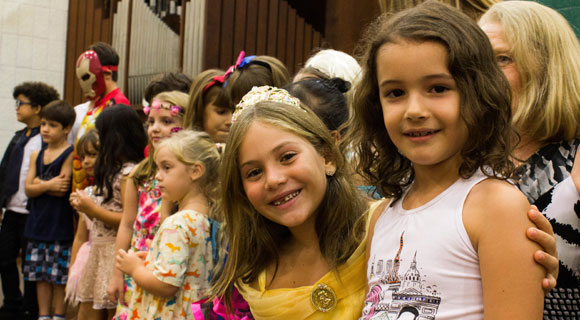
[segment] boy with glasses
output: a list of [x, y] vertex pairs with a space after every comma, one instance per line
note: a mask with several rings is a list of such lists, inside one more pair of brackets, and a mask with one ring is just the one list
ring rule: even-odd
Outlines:
[[42, 142], [40, 133], [40, 112], [45, 105], [54, 100], [59, 99], [59, 94], [53, 87], [41, 82], [25, 82], [14, 88], [14, 94], [17, 120], [25, 124], [25, 128], [17, 131], [7, 147], [0, 165], [0, 210], [3, 209], [0, 232], [0, 276], [4, 298], [3, 305], [0, 309], [0, 319], [36, 319], [37, 313], [35, 283], [25, 281], [24, 288], [24, 297], [20, 290], [20, 280], [16, 260], [21, 250], [26, 247], [26, 241], [23, 236], [28, 214], [27, 204], [28, 200], [25, 193], [25, 180], [28, 172], [30, 156], [33, 151], [40, 150]]

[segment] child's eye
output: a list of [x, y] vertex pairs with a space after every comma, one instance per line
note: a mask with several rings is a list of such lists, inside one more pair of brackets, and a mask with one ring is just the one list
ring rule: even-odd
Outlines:
[[226, 109], [222, 108], [216, 108], [215, 111], [218, 115], [224, 115], [226, 113]]
[[253, 169], [252, 169], [248, 171], [247, 171], [245, 175], [246, 179], [249, 179], [254, 177], [260, 174], [261, 172], [261, 170], [257, 168]]
[[443, 93], [449, 90], [449, 88], [445, 86], [439, 85], [434, 85], [430, 90], [431, 92], [436, 93]]
[[513, 62], [512, 58], [506, 55], [498, 55], [496, 58], [497, 63], [501, 66], [504, 66], [513, 63]]
[[149, 125], [153, 125], [155, 121], [154, 120], [153, 118], [148, 118], [147, 120], [147, 124]]
[[168, 125], [173, 124], [173, 120], [170, 118], [165, 118], [164, 120], [164, 124]]
[[404, 91], [400, 89], [393, 89], [395, 90], [391, 90], [386, 93], [386, 97], [389, 98], [397, 98], [404, 95]]
[[281, 162], [287, 162], [293, 159], [296, 155], [296, 153], [292, 152], [291, 153], [287, 153], [283, 154], [281, 158]]

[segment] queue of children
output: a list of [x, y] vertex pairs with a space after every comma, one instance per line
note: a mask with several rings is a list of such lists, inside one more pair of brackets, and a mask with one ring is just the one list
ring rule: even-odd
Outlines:
[[[229, 70], [208, 69], [193, 79], [171, 73], [158, 76], [146, 89], [145, 128], [115, 84], [118, 58], [110, 46], [98, 42], [77, 59], [77, 73], [88, 101], [74, 109], [55, 94], [40, 97], [25, 87], [45, 84], [26, 83], [14, 90], [19, 118], [28, 128], [17, 132], [0, 165], [2, 205], [6, 207], [0, 230], [0, 244], [6, 243], [12, 259], [0, 262], [5, 312], [19, 318], [23, 313], [22, 295], [12, 287], [17, 255], [22, 250], [26, 294], [38, 296], [36, 320], [64, 319], [66, 302], [79, 304], [77, 319], [536, 319], [579, 315], [580, 299], [573, 291], [561, 309], [544, 311], [544, 295], [555, 287], [559, 270], [558, 249], [565, 248], [566, 283], [579, 282], [580, 245], [564, 236], [554, 236], [553, 226], [522, 193], [535, 180], [529, 171], [522, 175], [516, 154], [530, 129], [512, 121], [515, 103], [521, 101], [521, 87], [514, 87], [506, 70], [505, 52], [492, 46], [483, 30], [472, 19], [449, 5], [429, 1], [391, 16], [382, 16], [370, 26], [362, 45], [361, 66], [347, 54], [323, 50], [290, 82], [290, 74], [281, 61], [271, 56], [240, 56]], [[555, 195], [570, 206], [541, 205], [559, 234], [562, 222], [578, 235], [579, 175], [571, 149], [568, 185], [553, 183]], [[501, 21], [506, 13], [495, 13], [481, 24]], [[74, 235], [73, 210], [80, 214]], [[518, 10], [532, 10], [515, 0]], [[580, 103], [568, 106], [580, 114]], [[20, 236], [5, 227], [22, 229]]]

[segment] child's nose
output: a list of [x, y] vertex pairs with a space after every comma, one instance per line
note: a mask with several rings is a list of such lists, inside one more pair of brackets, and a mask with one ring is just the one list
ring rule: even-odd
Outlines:
[[287, 181], [287, 177], [286, 176], [281, 170], [271, 169], [266, 172], [266, 188], [269, 189], [276, 189], [279, 185], [283, 184]]
[[409, 94], [406, 111], [405, 114], [405, 118], [412, 120], [416, 120], [423, 119], [427, 117], [427, 111], [421, 98], [420, 94]]

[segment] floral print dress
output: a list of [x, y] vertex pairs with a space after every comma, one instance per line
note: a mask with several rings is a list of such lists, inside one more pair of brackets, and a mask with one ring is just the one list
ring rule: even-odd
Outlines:
[[136, 286], [133, 296], [129, 305], [129, 319], [193, 319], [191, 303], [207, 298], [211, 286], [209, 281], [210, 273], [213, 267], [212, 249], [211, 244], [207, 239], [210, 235], [210, 220], [204, 214], [191, 210], [183, 210], [167, 218], [162, 224], [153, 242], [145, 263], [146, 267], [153, 272], [154, 276], [160, 281], [178, 288], [177, 293], [171, 297], [164, 297], [156, 296]]
[[[151, 179], [147, 182], [142, 184], [138, 187], [138, 209], [137, 214], [133, 228], [133, 232], [130, 249], [137, 251], [147, 251], [148, 249], [146, 242], [153, 239], [159, 228], [160, 224], [161, 193], [156, 179]], [[135, 288], [135, 284], [132, 278], [125, 274], [124, 277], [124, 298], [122, 304], [120, 301], [117, 307], [115, 319], [120, 320], [129, 319], [128, 308], [128, 304], [131, 300], [132, 295]]]

